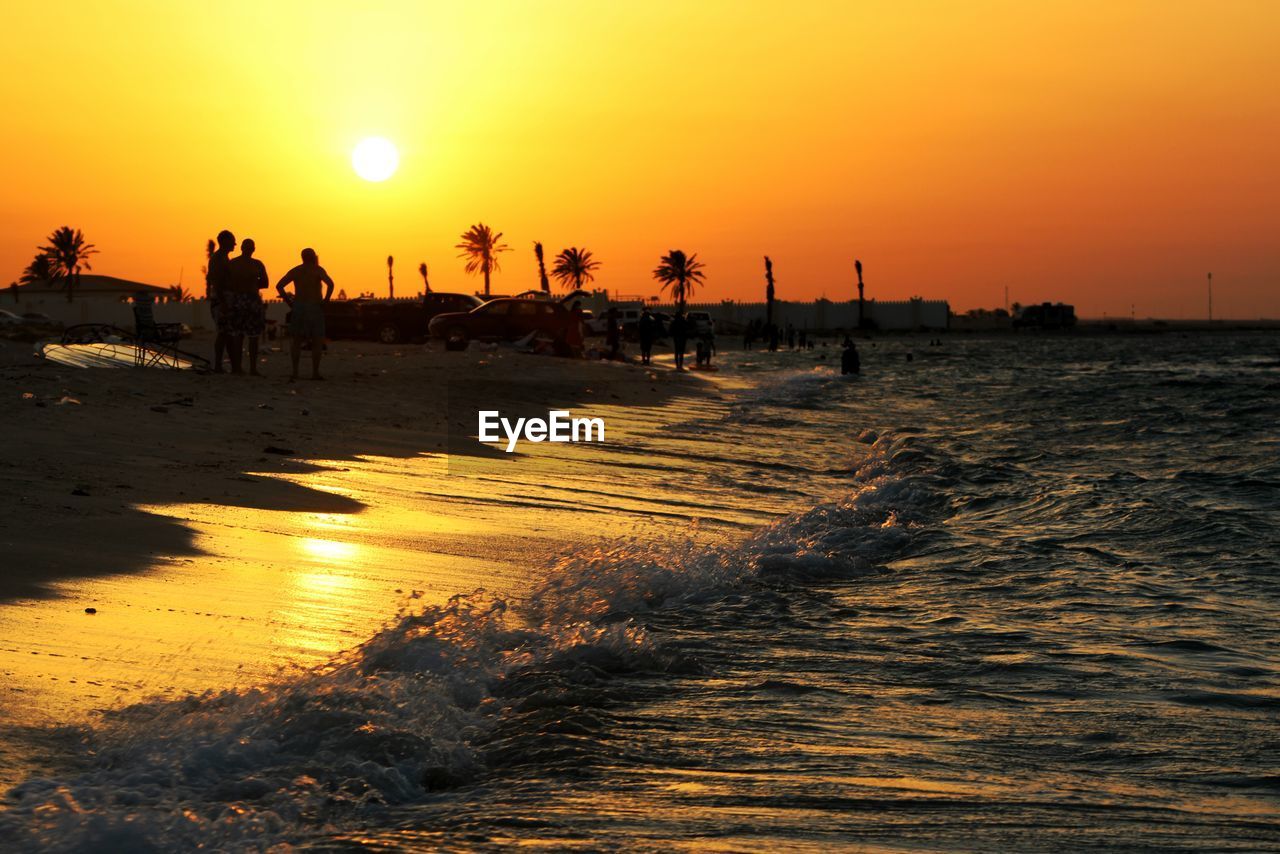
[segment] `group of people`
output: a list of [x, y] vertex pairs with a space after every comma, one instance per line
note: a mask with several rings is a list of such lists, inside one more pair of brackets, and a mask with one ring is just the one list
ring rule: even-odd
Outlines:
[[751, 350], [757, 340], [765, 341], [769, 352], [776, 352], [784, 344], [789, 349], [814, 349], [813, 338], [803, 329], [798, 329], [789, 322], [783, 327], [776, 324], [766, 323], [762, 318], [750, 322], [744, 332], [743, 344], [745, 350]]
[[[217, 237], [215, 250], [210, 256], [206, 274], [207, 294], [216, 331], [213, 370], [222, 373], [225, 354], [233, 374], [242, 374], [246, 343], [250, 375], [259, 376], [259, 341], [266, 328], [265, 307], [261, 294], [270, 284], [266, 268], [262, 261], [253, 257], [257, 245], [249, 237], [240, 242], [240, 255], [231, 257], [238, 241], [230, 230], [222, 230]], [[302, 345], [307, 342], [311, 351], [312, 379], [321, 380], [320, 367], [325, 338], [324, 303], [332, 299], [334, 281], [319, 263], [316, 251], [307, 247], [301, 251], [301, 264], [294, 267], [277, 282], [276, 291], [290, 307], [288, 324], [291, 337], [291, 381], [298, 379]], [[293, 293], [285, 290], [292, 283]]]
[[[715, 347], [713, 330], [709, 328], [702, 329], [693, 324], [683, 310], [678, 309], [671, 319], [665, 331], [670, 336], [676, 370], [685, 370], [685, 355], [690, 337], [695, 337], [696, 368], [710, 368]], [[651, 365], [653, 345], [664, 333], [662, 320], [645, 305], [636, 324], [636, 334], [640, 347], [642, 365]], [[606, 344], [611, 358], [621, 358], [621, 325], [617, 307], [611, 307], [607, 316]]]

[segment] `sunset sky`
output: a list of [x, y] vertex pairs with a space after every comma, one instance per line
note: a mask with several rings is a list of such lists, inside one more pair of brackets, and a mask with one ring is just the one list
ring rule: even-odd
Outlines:
[[[418, 290], [417, 263], [428, 262], [435, 290], [475, 290], [452, 246], [472, 222], [488, 222], [511, 244], [494, 290], [515, 293], [538, 283], [532, 245], [587, 247], [603, 263], [596, 284], [624, 294], [657, 294], [650, 272], [666, 249], [696, 251], [708, 270], [703, 298], [761, 299], [763, 254], [774, 258], [780, 298], [851, 297], [854, 257], [864, 261], [869, 296], [947, 298], [956, 310], [1011, 301], [1074, 301], [1082, 315], [1197, 317], [1205, 314], [1205, 273], [1214, 272], [1216, 316], [1280, 317], [1280, 2], [882, 3], [743, 2], [245, 3], [8, 3], [4, 12], [0, 171], [0, 285], [18, 277], [44, 236], [63, 223], [82, 228], [99, 249], [94, 271], [202, 291], [203, 242], [223, 226], [254, 239], [274, 278], [311, 245], [342, 289], [386, 293], [385, 257], [396, 256], [398, 292]], [[368, 135], [386, 136], [400, 149], [401, 168], [385, 183], [365, 182], [351, 170], [350, 150]]]

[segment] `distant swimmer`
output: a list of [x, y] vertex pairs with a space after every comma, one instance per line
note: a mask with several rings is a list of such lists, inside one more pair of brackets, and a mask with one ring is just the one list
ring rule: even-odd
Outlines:
[[851, 337], [846, 336], [843, 343], [843, 349], [841, 363], [842, 375], [854, 374], [860, 374], [860, 357], [857, 349]]

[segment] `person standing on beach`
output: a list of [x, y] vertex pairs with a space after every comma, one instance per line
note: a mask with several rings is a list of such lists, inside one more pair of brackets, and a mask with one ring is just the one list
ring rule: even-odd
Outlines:
[[257, 244], [250, 238], [245, 238], [241, 243], [241, 254], [229, 262], [230, 270], [227, 310], [230, 336], [227, 342], [231, 359], [233, 373], [240, 373], [242, 343], [247, 339], [250, 376], [258, 376], [259, 340], [265, 329], [265, 307], [260, 292], [269, 286], [269, 278], [264, 263], [253, 257]]
[[646, 305], [638, 321], [638, 335], [643, 365], [651, 365], [652, 346], [657, 335], [656, 328], [658, 322], [649, 309]]
[[669, 330], [672, 340], [676, 371], [684, 371], [684, 357], [687, 339], [687, 322], [683, 310], [678, 310], [671, 322]]
[[[210, 255], [206, 275], [206, 294], [215, 328], [214, 355], [214, 372], [223, 373], [223, 356], [226, 351], [228, 342], [227, 325], [225, 314], [225, 297], [230, 280], [229, 253], [236, 247], [236, 239], [230, 230], [222, 230], [217, 236], [217, 249]], [[238, 357], [232, 364], [233, 369], [238, 370]]]
[[570, 356], [577, 358], [582, 356], [585, 343], [585, 336], [584, 332], [585, 326], [584, 312], [580, 300], [575, 300], [570, 308], [569, 319], [565, 334], [565, 342]]
[[[319, 369], [324, 344], [325, 332], [324, 304], [332, 298], [334, 282], [318, 261], [318, 257], [313, 249], [307, 248], [301, 251], [301, 264], [291, 269], [277, 284], [276, 288], [281, 297], [292, 309], [289, 324], [292, 338], [291, 349], [292, 371], [290, 382], [298, 380], [301, 347], [304, 339], [311, 343], [312, 380], [322, 380]], [[291, 282], [294, 286], [294, 294], [289, 294], [285, 289]], [[322, 296], [321, 291], [322, 283], [326, 286]]]
[[606, 344], [608, 348], [608, 359], [615, 360], [620, 358], [620, 344], [621, 332], [617, 307], [610, 307], [607, 313], [607, 323]]

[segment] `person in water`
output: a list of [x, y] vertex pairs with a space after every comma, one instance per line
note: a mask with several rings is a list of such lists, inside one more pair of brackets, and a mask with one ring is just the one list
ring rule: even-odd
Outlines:
[[240, 367], [243, 343], [247, 340], [250, 375], [258, 376], [259, 340], [265, 329], [265, 307], [260, 292], [269, 286], [269, 278], [264, 263], [253, 256], [257, 244], [250, 238], [245, 238], [241, 243], [241, 254], [228, 262], [230, 270], [226, 309], [229, 336], [227, 345], [231, 360], [233, 373], [240, 373]]
[[[214, 353], [214, 372], [223, 373], [223, 357], [226, 352], [229, 335], [228, 335], [225, 300], [230, 281], [229, 253], [236, 247], [236, 239], [231, 231], [223, 229], [217, 236], [217, 249], [210, 255], [206, 273], [206, 294], [215, 328]], [[232, 360], [233, 371], [239, 372], [238, 356]]]
[[[301, 347], [304, 339], [311, 343], [312, 379], [322, 380], [319, 369], [324, 344], [325, 332], [324, 304], [331, 299], [335, 284], [324, 268], [319, 265], [318, 257], [313, 249], [307, 248], [301, 251], [301, 264], [291, 269], [277, 284], [276, 289], [281, 297], [292, 309], [289, 323], [292, 339], [291, 348], [292, 370], [290, 382], [298, 379]], [[291, 282], [294, 286], [294, 294], [289, 294], [285, 289]], [[326, 286], [322, 295], [322, 283]]]
[[677, 311], [670, 324], [669, 331], [671, 337], [676, 371], [684, 371], [684, 357], [687, 339], [687, 321], [682, 309]]
[[844, 338], [841, 366], [842, 374], [860, 374], [860, 358], [856, 346], [851, 337], [847, 336]]
[[643, 310], [638, 322], [638, 334], [642, 360], [642, 364], [647, 365], [651, 364], [652, 348], [658, 332], [659, 321], [653, 315], [647, 305]]

